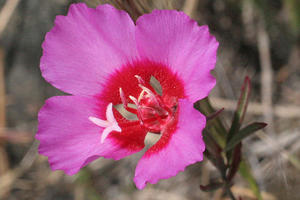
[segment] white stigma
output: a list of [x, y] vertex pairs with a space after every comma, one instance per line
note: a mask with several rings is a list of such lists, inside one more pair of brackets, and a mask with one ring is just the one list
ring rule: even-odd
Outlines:
[[108, 120], [104, 120], [94, 117], [90, 116], [88, 119], [95, 124], [101, 127], [105, 128], [102, 133], [101, 138], [101, 143], [105, 142], [104, 141], [111, 132], [114, 131], [120, 132], [122, 131], [118, 124], [118, 123], [115, 118], [113, 114], [113, 113], [112, 109], [113, 105], [112, 103], [109, 103], [106, 110], [106, 119]]

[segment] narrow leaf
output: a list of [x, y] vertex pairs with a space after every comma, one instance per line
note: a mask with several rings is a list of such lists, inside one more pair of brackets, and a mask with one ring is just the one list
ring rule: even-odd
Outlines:
[[237, 111], [236, 111], [239, 117], [239, 123], [241, 124], [244, 118], [247, 108], [250, 95], [251, 91], [251, 84], [250, 80], [248, 76], [246, 76], [244, 82], [244, 83], [241, 90], [241, 95], [239, 99], [239, 101], [237, 107]]
[[219, 115], [223, 110], [224, 112], [224, 108], [221, 109], [211, 114], [206, 117], [207, 118], [207, 122], [208, 121], [215, 119], [218, 115], [219, 117]]
[[226, 171], [226, 167], [224, 163], [224, 159], [223, 161], [222, 157], [215, 157], [207, 148], [204, 152], [205, 157], [209, 159], [209, 160], [216, 168], [217, 169], [221, 172], [219, 173], [223, 173], [222, 176], [223, 177], [227, 176], [222, 172]]
[[204, 153], [207, 158], [212, 162], [214, 166], [222, 171], [225, 171], [226, 169], [223, 158], [221, 154], [222, 153], [222, 149], [220, 146], [211, 135], [209, 131], [205, 130], [204, 131], [203, 138], [205, 142], [206, 146], [206, 150]]
[[244, 160], [242, 161], [241, 162], [239, 168], [239, 172], [243, 178], [247, 181], [250, 187], [250, 188], [253, 192], [258, 200], [262, 200], [262, 198], [259, 187], [253, 175], [252, 174], [250, 167]]
[[226, 146], [225, 151], [228, 151], [232, 149], [233, 148], [244, 139], [258, 130], [262, 129], [263, 128], [267, 125], [266, 123], [256, 122], [255, 122], [251, 124], [242, 129], [230, 139]]
[[[242, 87], [241, 90], [240, 98], [239, 98], [236, 110], [234, 114], [232, 123], [229, 131], [227, 137], [226, 142], [226, 146], [228, 146], [228, 144], [234, 136], [238, 134], [239, 131], [243, 121], [244, 117], [246, 113], [247, 108], [251, 90], [251, 83], [249, 77], [246, 76]], [[227, 151], [226, 154], [226, 156], [229, 162], [231, 162], [232, 151]]]
[[242, 143], [239, 143], [234, 149], [232, 157], [232, 161], [229, 171], [227, 178], [230, 182], [234, 177], [239, 168], [239, 165], [241, 161], [241, 153]]
[[222, 149], [220, 145], [219, 145], [211, 134], [209, 130], [204, 129], [203, 132], [203, 139], [205, 142], [207, 150], [208, 148], [215, 156], [220, 155], [221, 155]]
[[[221, 147], [225, 147], [226, 141], [227, 131], [222, 121], [221, 121], [219, 116], [216, 116], [216, 118], [208, 123], [206, 129], [208, 129]], [[211, 114], [216, 112], [211, 105], [210, 102], [208, 98], [205, 98], [201, 100], [196, 102], [194, 105], [195, 109], [199, 110], [200, 112], [206, 116], [206, 117], [211, 115]]]
[[244, 81], [243, 85], [241, 89], [241, 93], [240, 97], [238, 101], [237, 107], [235, 112], [234, 115], [231, 127], [228, 134], [227, 141], [227, 142], [236, 134], [237, 134], [243, 121], [247, 108], [251, 90], [251, 83], [249, 78], [247, 76]]

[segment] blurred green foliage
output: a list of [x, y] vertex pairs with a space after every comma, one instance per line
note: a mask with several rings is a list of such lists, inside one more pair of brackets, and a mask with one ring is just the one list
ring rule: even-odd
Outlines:
[[289, 17], [289, 22], [291, 26], [293, 33], [298, 36], [300, 33], [300, 1], [298, 0], [284, 0], [284, 3], [286, 7]]

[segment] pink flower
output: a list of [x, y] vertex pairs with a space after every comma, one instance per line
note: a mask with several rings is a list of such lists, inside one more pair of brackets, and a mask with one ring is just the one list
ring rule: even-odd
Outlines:
[[171, 10], [156, 10], [139, 18], [135, 25], [126, 12], [118, 10], [109, 5], [101, 5], [95, 9], [89, 8], [84, 4], [80, 3], [71, 5], [67, 16], [58, 16], [55, 21], [55, 27], [47, 34], [43, 46], [43, 53], [40, 66], [44, 78], [55, 87], [72, 95], [68, 96], [58, 96], [48, 99], [38, 114], [39, 125], [36, 137], [40, 142], [39, 153], [48, 157], [50, 165], [53, 170], [62, 170], [67, 174], [72, 175], [78, 172], [81, 168], [99, 157], [110, 158], [117, 160], [137, 152], [144, 148], [144, 141], [146, 134], [160, 134], [160, 139], [144, 155], [137, 164], [134, 181], [139, 189], [144, 188], [147, 182], [154, 184], [159, 180], [168, 178], [175, 175], [189, 165], [202, 160], [205, 147], [202, 138], [202, 131], [206, 123], [205, 117], [193, 108], [194, 102], [207, 96], [215, 84], [215, 78], [209, 73], [215, 67], [218, 42], [210, 34], [207, 26], [198, 26], [196, 22], [182, 12]]

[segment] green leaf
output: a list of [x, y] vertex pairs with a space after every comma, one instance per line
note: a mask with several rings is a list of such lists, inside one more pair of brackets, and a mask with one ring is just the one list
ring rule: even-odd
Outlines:
[[234, 114], [233, 121], [227, 137], [227, 142], [236, 134], [237, 134], [243, 121], [244, 117], [246, 113], [247, 108], [251, 90], [251, 83], [249, 78], [247, 76], [244, 81], [243, 85], [241, 89], [241, 94], [239, 99], [238, 102], [236, 110]]
[[263, 128], [267, 125], [266, 123], [256, 122], [255, 122], [251, 124], [242, 129], [230, 139], [226, 146], [225, 151], [228, 151], [232, 149], [239, 143], [244, 139], [258, 130], [259, 130]]
[[88, 183], [91, 179], [91, 174], [87, 168], [84, 168], [80, 170], [79, 173], [78, 173], [74, 176], [76, 177], [75, 182], [80, 184], [84, 184]]
[[212, 120], [216, 119], [219, 115], [220, 113], [224, 111], [224, 108], [221, 109], [211, 114], [206, 117], [208, 123], [210, 120]]
[[262, 200], [262, 198], [259, 187], [251, 171], [250, 167], [246, 161], [242, 160], [239, 167], [239, 172], [243, 178], [247, 181], [250, 187], [250, 188], [253, 192], [258, 200]]
[[226, 173], [225, 175], [226, 167], [226, 166], [222, 157], [221, 156], [217, 156], [217, 157], [211, 152], [210, 152], [207, 148], [204, 152], [205, 157], [209, 159], [209, 160], [220, 172], [222, 176], [226, 178]]
[[300, 32], [300, 4], [299, 0], [284, 0], [285, 7], [287, 11], [288, 17], [288, 19], [291, 25], [292, 29], [292, 30], [294, 33], [295, 34], [299, 34]]
[[206, 149], [204, 153], [205, 155], [213, 164], [217, 168], [221, 171], [225, 171], [226, 169], [226, 167], [224, 163], [224, 160], [221, 154], [222, 153], [222, 149], [219, 145], [211, 135], [209, 131], [205, 129], [203, 133], [203, 138], [205, 142], [206, 146]]
[[[219, 115], [214, 118], [214, 119], [209, 121], [206, 128], [207, 129], [210, 131], [212, 135], [221, 147], [225, 147], [227, 131], [225, 127], [220, 119]], [[209, 99], [207, 98], [205, 98], [201, 100], [196, 102], [194, 105], [195, 109], [199, 110], [199, 111], [207, 117], [210, 116], [214, 113], [216, 113], [216, 112], [211, 105]]]
[[237, 145], [236, 146], [233, 151], [233, 156], [231, 165], [229, 169], [228, 175], [227, 176], [227, 180], [230, 182], [234, 177], [237, 171], [238, 171], [242, 156], [241, 157], [241, 153], [242, 143], [241, 142]]
[[[244, 82], [242, 86], [241, 91], [240, 97], [238, 101], [236, 110], [234, 114], [231, 126], [227, 136], [226, 142], [226, 146], [228, 146], [228, 145], [231, 140], [239, 131], [243, 121], [244, 117], [246, 113], [247, 108], [251, 90], [251, 83], [249, 77], [246, 76], [244, 80]], [[227, 151], [226, 154], [226, 156], [229, 162], [231, 162], [232, 151]]]

